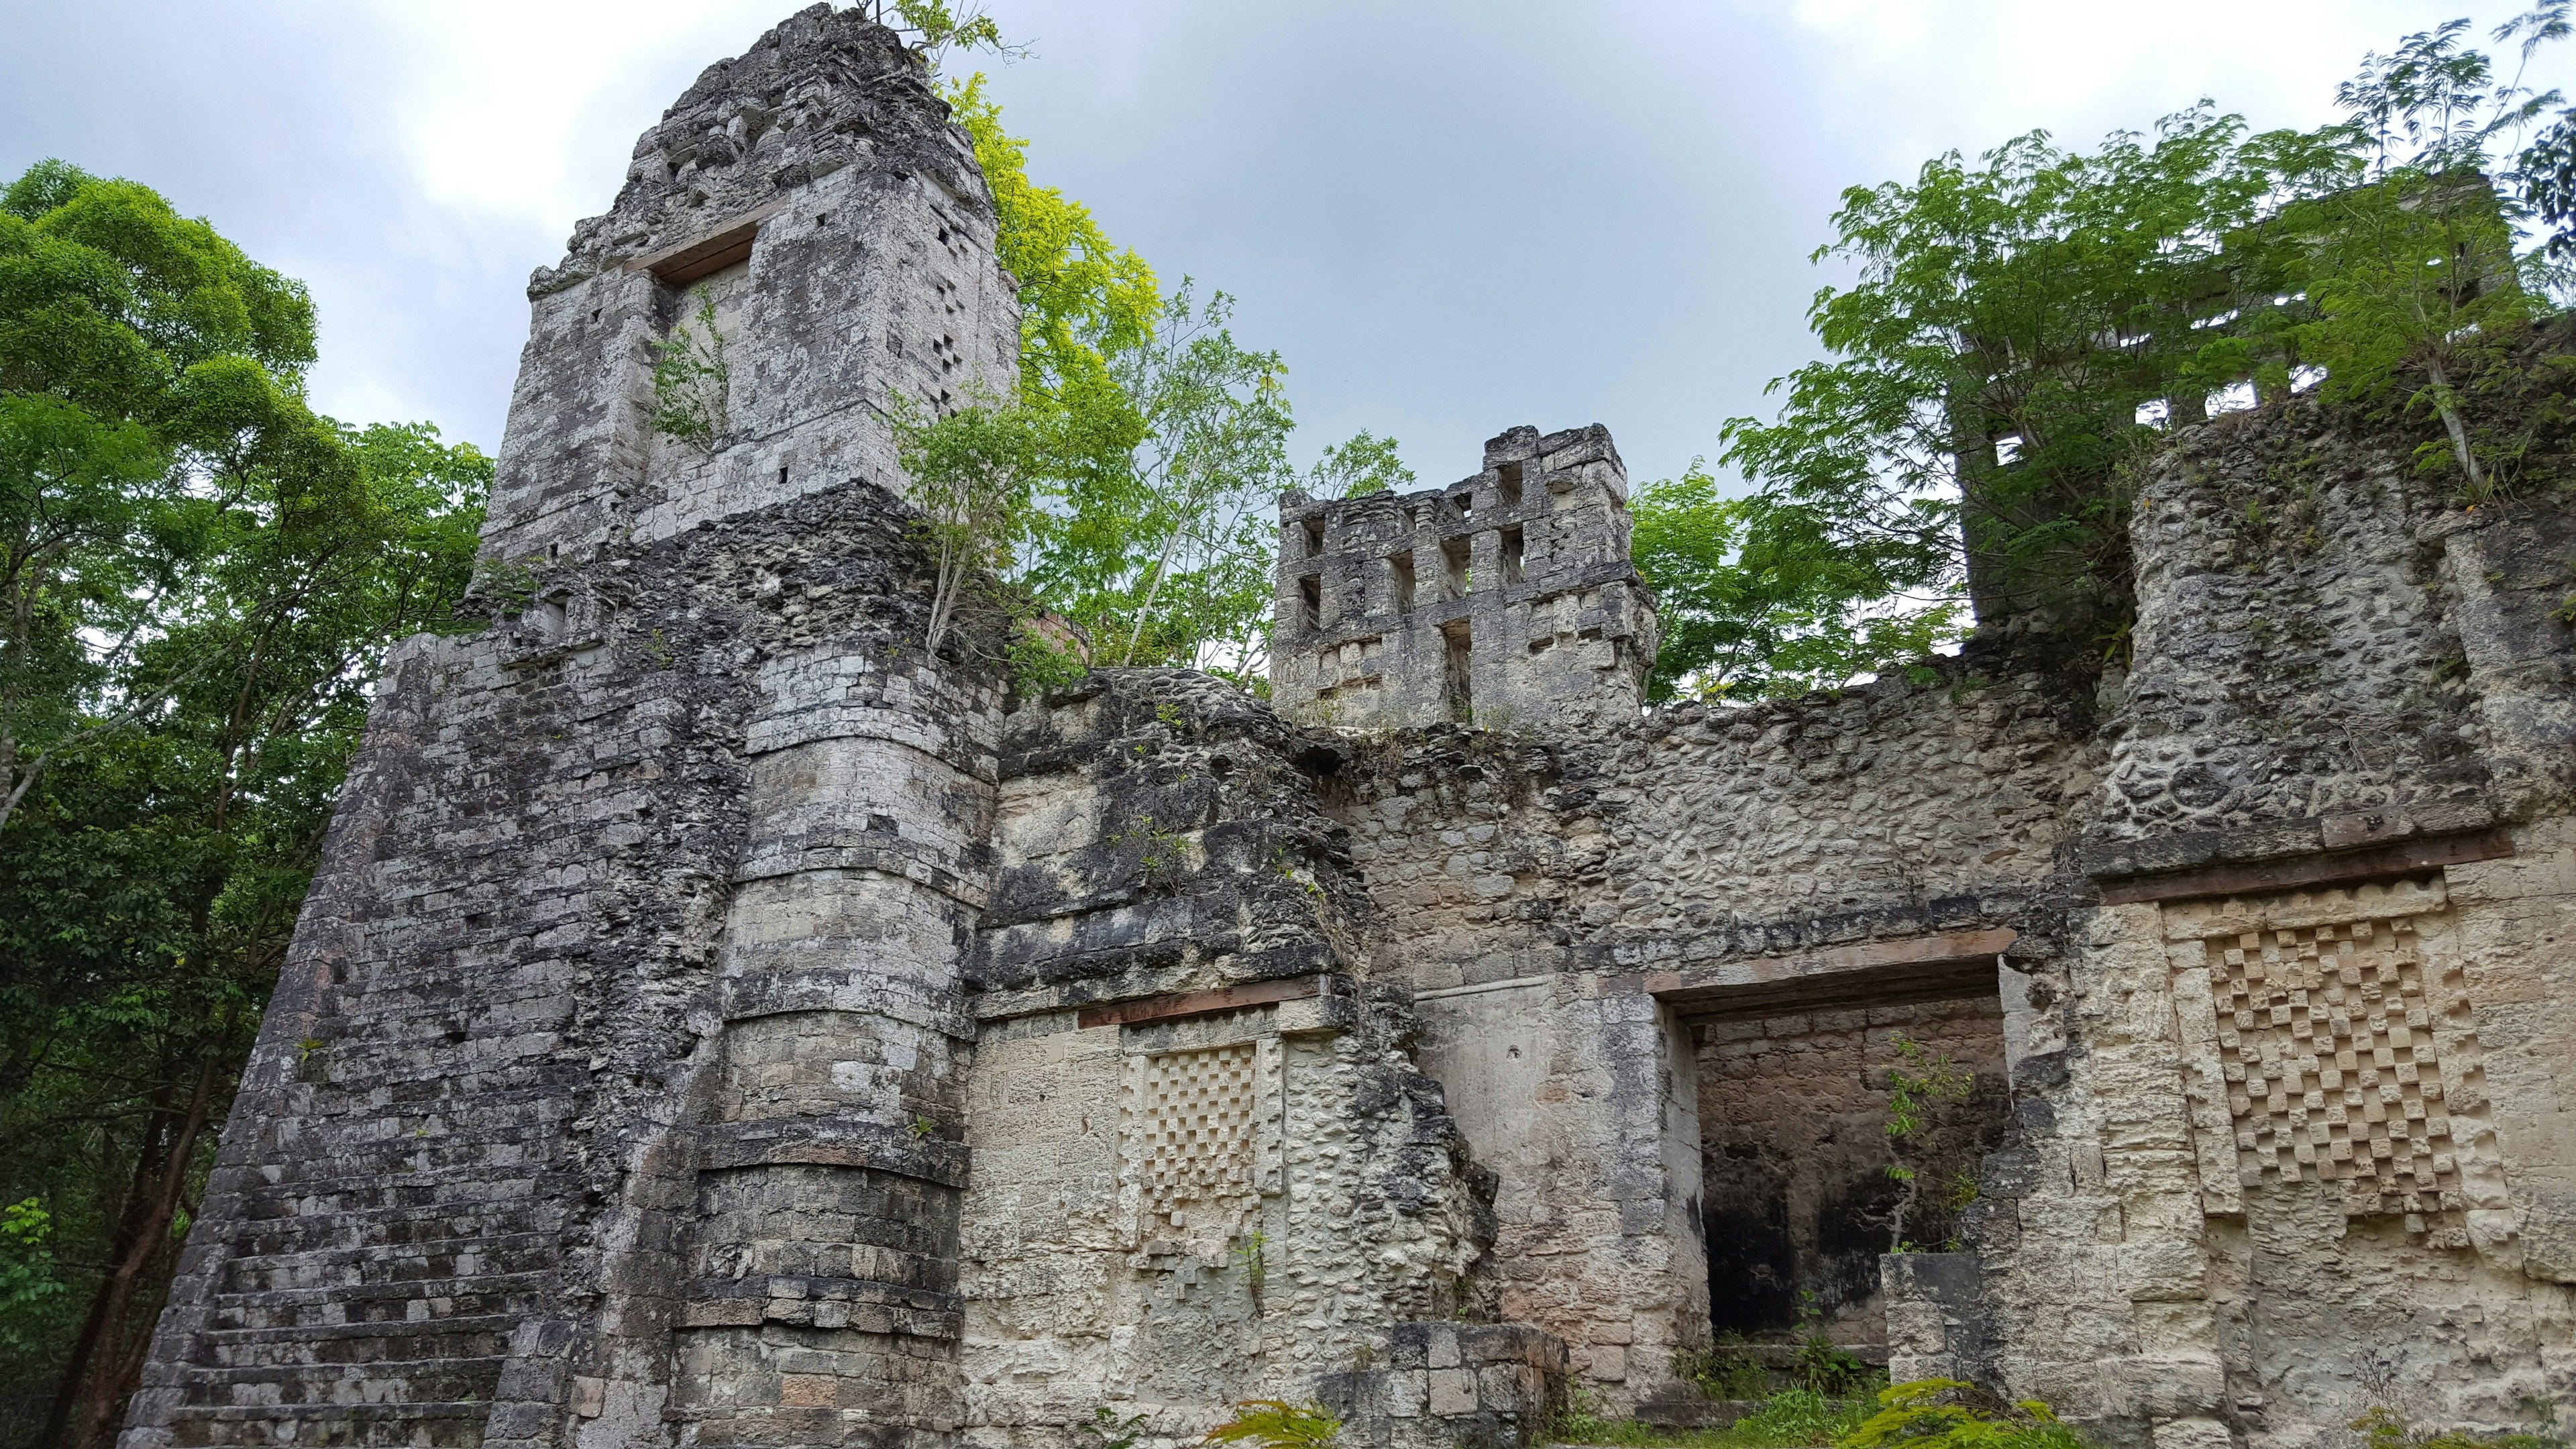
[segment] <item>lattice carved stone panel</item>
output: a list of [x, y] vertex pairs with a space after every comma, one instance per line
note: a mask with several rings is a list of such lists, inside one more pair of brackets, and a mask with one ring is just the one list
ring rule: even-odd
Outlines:
[[1275, 1177], [1279, 1123], [1276, 1039], [1258, 1040], [1139, 1056], [1131, 1060], [1121, 1118], [1121, 1185], [1135, 1239], [1141, 1244], [1161, 1240], [1184, 1244], [1196, 1251], [1221, 1251], [1250, 1224], [1268, 1180]]
[[[2448, 916], [2438, 881], [2196, 905], [2169, 912], [2166, 930], [2188, 979], [2178, 983], [2178, 1003], [2188, 1016], [2205, 992], [2210, 1030], [2200, 1038], [2202, 1131], [2228, 1134], [2239, 1187], [2308, 1182], [2342, 1184], [2349, 1213], [2436, 1213], [2465, 1208], [2488, 1138], [2477, 1044], [2457, 964], [2426, 950], [2426, 937], [2447, 932]], [[2203, 1162], [2215, 1169], [2214, 1145], [2204, 1141]]]

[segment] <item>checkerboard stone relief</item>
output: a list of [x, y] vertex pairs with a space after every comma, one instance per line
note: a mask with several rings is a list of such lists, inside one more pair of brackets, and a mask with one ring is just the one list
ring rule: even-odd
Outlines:
[[1125, 1169], [1139, 1192], [1140, 1229], [1148, 1235], [1203, 1226], [1191, 1220], [1192, 1210], [1228, 1207], [1256, 1196], [1260, 1066], [1257, 1042], [1228, 1045], [1147, 1056], [1133, 1075], [1123, 1127]]
[[2459, 1207], [2458, 1153], [2433, 1029], [2436, 1008], [2428, 996], [2416, 919], [2398, 918], [2235, 932], [2206, 939], [2218, 1040], [2242, 1183], [2340, 1181], [2354, 1198], [2378, 1198], [2385, 1208], [2414, 1212]]

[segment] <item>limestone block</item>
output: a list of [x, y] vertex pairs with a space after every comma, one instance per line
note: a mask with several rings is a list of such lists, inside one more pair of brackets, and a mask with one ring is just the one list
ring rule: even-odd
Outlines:
[[2195, 1418], [2170, 1419], [2156, 1424], [2153, 1429], [2152, 1441], [2156, 1449], [2233, 1449], [2236, 1439], [2227, 1424], [2216, 1418]]

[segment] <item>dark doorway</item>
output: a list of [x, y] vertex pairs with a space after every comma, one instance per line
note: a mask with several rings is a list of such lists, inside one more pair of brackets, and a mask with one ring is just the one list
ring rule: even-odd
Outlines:
[[[1899, 1238], [1926, 1251], [1949, 1247], [1980, 1157], [1998, 1145], [2009, 1116], [2000, 1001], [1986, 995], [1881, 1006], [1707, 1017], [1695, 1023], [1703, 1162], [1703, 1206], [1713, 1331], [1755, 1338], [1821, 1330], [1841, 1344], [1880, 1344], [1886, 1340], [1877, 1261]], [[1946, 1062], [1966, 1081], [1961, 1095], [1938, 1103], [1923, 1131], [1893, 1147], [1887, 1127], [1891, 1067], [1921, 1072], [1933, 1060]], [[1911, 1185], [1888, 1172], [1899, 1165], [1916, 1174]]]

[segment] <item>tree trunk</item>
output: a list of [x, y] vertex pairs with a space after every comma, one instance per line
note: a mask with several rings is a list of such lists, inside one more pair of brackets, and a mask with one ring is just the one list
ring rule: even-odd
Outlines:
[[113, 1449], [125, 1401], [137, 1383], [149, 1340], [148, 1325], [137, 1325], [138, 1310], [149, 1311], [164, 1290], [175, 1259], [168, 1239], [188, 1186], [196, 1145], [206, 1124], [219, 1069], [215, 1060], [201, 1059], [186, 1107], [164, 1106], [140, 1146], [108, 1272], [97, 1290], [70, 1359], [43, 1441], [59, 1449]]
[[2438, 358], [2427, 361], [2428, 373], [2435, 388], [2436, 407], [2458, 458], [2469, 480], [2473, 496], [2483, 499], [2485, 483], [2465, 430], [2464, 424], [2451, 400], [2451, 388], [2446, 372]]

